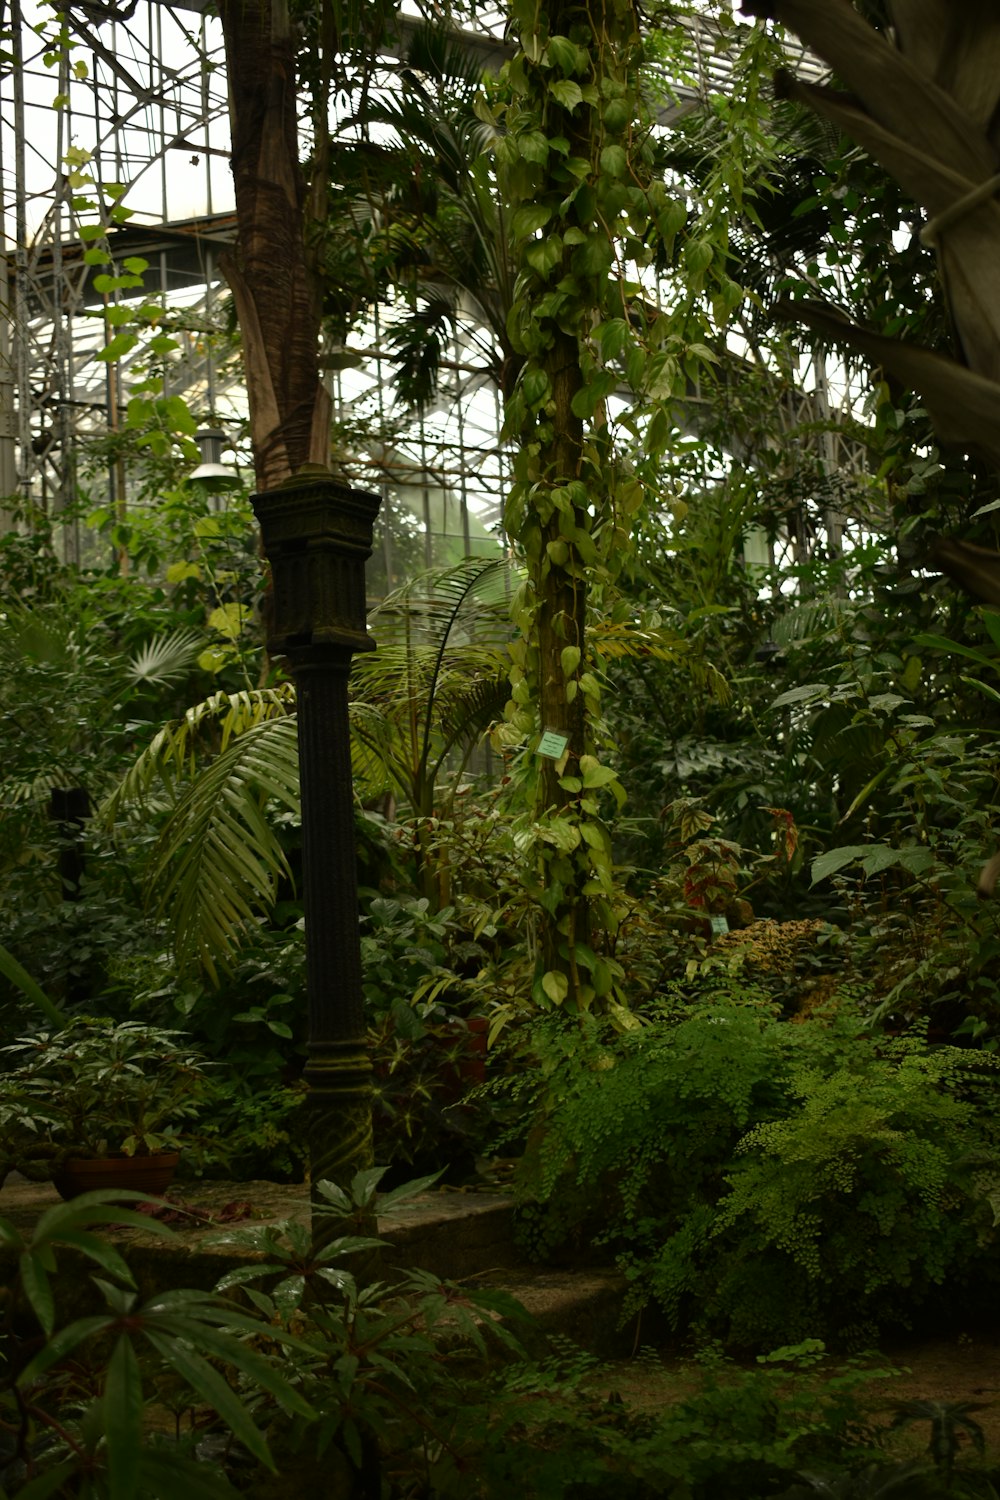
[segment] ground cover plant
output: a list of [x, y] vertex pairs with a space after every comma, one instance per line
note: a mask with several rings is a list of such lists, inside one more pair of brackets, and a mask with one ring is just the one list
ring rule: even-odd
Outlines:
[[621, 1035], [592, 1023], [582, 1031], [552, 1022], [534, 1032], [540, 1067], [532, 1086], [537, 1119], [520, 1173], [528, 1237], [544, 1250], [596, 1239], [617, 1253], [631, 1283], [631, 1305], [658, 1304], [675, 1330], [691, 1327], [740, 1347], [761, 1347], [781, 1337], [820, 1337], [848, 1349], [873, 1343], [892, 1329], [954, 1316], [996, 1296], [992, 1270], [997, 1147], [993, 1118], [1000, 1077], [992, 1054], [928, 1045], [919, 1034], [889, 1039], [859, 1014], [848, 996], [796, 1024], [780, 1019], [768, 997], [709, 980], [700, 1004], [687, 989], [654, 1007], [641, 1028]]
[[[225, 1236], [261, 1252], [263, 1259], [225, 1274], [215, 1294], [182, 1289], [138, 1299], [126, 1258], [97, 1231], [112, 1221], [170, 1238], [173, 1231], [100, 1193], [49, 1210], [28, 1238], [0, 1219], [0, 1247], [18, 1263], [0, 1330], [6, 1371], [0, 1386], [0, 1480], [8, 1494], [110, 1497], [279, 1495], [292, 1484], [370, 1500], [471, 1495], [498, 1500], [516, 1491], [543, 1500], [608, 1495], [626, 1500], [790, 1497], [813, 1492], [861, 1496], [910, 1480], [909, 1494], [937, 1495], [939, 1474], [958, 1493], [988, 1496], [992, 1491], [960, 1455], [960, 1433], [979, 1433], [972, 1410], [929, 1403], [899, 1407], [896, 1424], [931, 1422], [934, 1463], [900, 1462], [882, 1447], [865, 1403], [884, 1370], [858, 1365], [827, 1369], [817, 1340], [782, 1349], [742, 1371], [714, 1349], [705, 1350], [687, 1396], [659, 1410], [635, 1409], [605, 1390], [612, 1372], [564, 1342], [546, 1350], [509, 1296], [459, 1288], [418, 1270], [389, 1285], [372, 1277], [371, 1258], [383, 1243], [362, 1232], [373, 1207], [385, 1209], [424, 1183], [380, 1195], [377, 1173], [358, 1175], [348, 1191], [324, 1183], [326, 1234], [318, 1245], [302, 1227], [277, 1224]], [[90, 1309], [66, 1322], [66, 1259], [71, 1249], [92, 1267]], [[536, 1352], [526, 1355], [521, 1340], [534, 1337]], [[72, 1296], [77, 1306], [83, 1290], [77, 1273]]]

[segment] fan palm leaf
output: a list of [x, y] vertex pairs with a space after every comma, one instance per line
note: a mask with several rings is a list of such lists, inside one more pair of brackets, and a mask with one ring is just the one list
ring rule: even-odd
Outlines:
[[154, 637], [132, 655], [127, 667], [127, 676], [132, 683], [159, 686], [169, 685], [181, 679], [195, 663], [205, 644], [204, 636], [192, 630], [180, 629]]

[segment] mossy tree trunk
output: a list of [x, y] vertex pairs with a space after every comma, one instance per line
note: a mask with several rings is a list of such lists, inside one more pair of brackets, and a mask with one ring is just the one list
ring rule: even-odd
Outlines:
[[594, 753], [601, 697], [587, 638], [588, 610], [614, 574], [613, 549], [622, 545], [620, 472], [615, 467], [605, 419], [604, 399], [620, 378], [608, 368], [599, 330], [616, 314], [621, 322], [621, 292], [613, 270], [625, 218], [630, 212], [645, 223], [649, 210], [631, 135], [638, 110], [636, 76], [640, 47], [638, 20], [629, 0], [599, 0], [591, 6], [560, 0], [539, 7], [516, 0], [511, 16], [521, 49], [506, 71], [511, 94], [499, 156], [502, 190], [510, 199], [518, 277], [507, 331], [524, 364], [506, 407], [505, 436], [518, 447], [505, 525], [524, 551], [530, 577], [515, 610], [523, 637], [515, 650], [512, 703], [508, 712], [514, 733], [526, 736], [534, 803], [530, 836], [538, 855], [526, 881], [542, 912], [535, 990], [536, 1001], [584, 1010], [611, 997], [614, 973], [595, 945], [613, 894], [610, 835], [602, 815], [601, 788], [624, 797], [613, 772]]

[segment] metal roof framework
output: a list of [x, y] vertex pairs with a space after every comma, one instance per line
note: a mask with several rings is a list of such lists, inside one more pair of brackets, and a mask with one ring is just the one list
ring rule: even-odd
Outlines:
[[[124, 183], [131, 220], [111, 233], [117, 262], [134, 255], [149, 262], [140, 295], [161, 305], [180, 347], [163, 366], [168, 390], [183, 395], [200, 420], [237, 438], [245, 419], [245, 395], [234, 361], [220, 361], [218, 329], [229, 297], [217, 260], [234, 231], [234, 206], [228, 166], [228, 117], [221, 29], [204, 0], [87, 7], [84, 19], [68, 12], [72, 46], [50, 50], [35, 32], [37, 0], [0, 0], [0, 11], [10, 36], [14, 64], [0, 79], [0, 175], [6, 256], [0, 256], [0, 362], [0, 497], [18, 495], [45, 507], [54, 520], [73, 510], [79, 452], [88, 435], [117, 429], [144, 352], [111, 363], [98, 357], [108, 338], [107, 306], [117, 298], [96, 292], [79, 231], [94, 215], [82, 207], [66, 155], [73, 148], [90, 153], [96, 181]], [[432, 409], [407, 417], [397, 410], [388, 359], [393, 309], [375, 305], [344, 359], [328, 373], [338, 430], [347, 434], [339, 456], [352, 479], [382, 491], [385, 509], [416, 518], [426, 564], [495, 548], [508, 465], [499, 441], [500, 401], [482, 352], [483, 331], [462, 320]], [[681, 82], [663, 79], [661, 118], [671, 124], [727, 85], [729, 63], [719, 34], [708, 22], [688, 21], [691, 66]], [[487, 66], [496, 69], [509, 54], [500, 10], [479, 9], [476, 32], [459, 32], [466, 46]], [[820, 420], [832, 404], [852, 400], [848, 390], [833, 399], [826, 374], [802, 398]], [[129, 505], [128, 480], [118, 465], [106, 473], [108, 500], [120, 509]], [[62, 527], [66, 557], [80, 560], [81, 531], [76, 521]], [[825, 437], [830, 464], [859, 464], [858, 453], [836, 452]], [[396, 580], [386, 526], [383, 547], [387, 585]], [[815, 76], [819, 65], [803, 54], [797, 63]]]

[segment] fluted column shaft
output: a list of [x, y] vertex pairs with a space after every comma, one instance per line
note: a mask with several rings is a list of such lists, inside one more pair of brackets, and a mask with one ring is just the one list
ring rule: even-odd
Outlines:
[[291, 649], [287, 655], [296, 681], [302, 815], [302, 855], [309, 1025], [308, 1060], [303, 1076], [309, 1086], [310, 1167], [313, 1181], [329, 1179], [344, 1185], [357, 1169], [372, 1165], [370, 1064], [365, 1038], [358, 914], [353, 798], [348, 715], [348, 682], [352, 653], [341, 648], [321, 645]]
[[348, 706], [348, 681], [353, 653], [375, 647], [366, 630], [364, 563], [370, 553], [379, 497], [341, 485], [328, 474], [301, 472], [283, 485], [252, 497], [273, 579], [267, 649], [286, 660], [296, 682], [302, 816], [302, 853], [309, 1029], [305, 1078], [309, 1086], [308, 1134], [312, 1183], [328, 1179], [346, 1187], [355, 1172], [372, 1164], [371, 1087], [363, 1003]]

